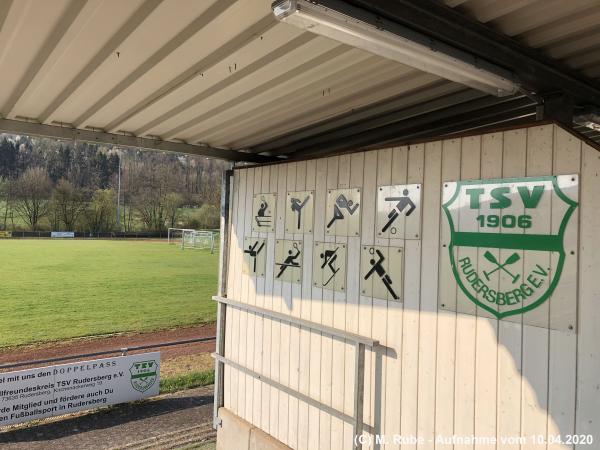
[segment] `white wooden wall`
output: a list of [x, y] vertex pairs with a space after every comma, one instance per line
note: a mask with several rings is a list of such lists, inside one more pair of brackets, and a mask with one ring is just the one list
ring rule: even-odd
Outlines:
[[[228, 298], [377, 339], [387, 348], [376, 353], [367, 352], [365, 410], [365, 421], [385, 435], [421, 436], [426, 441], [420, 448], [451, 448], [434, 442], [436, 435], [517, 436], [593, 433], [596, 441], [587, 449], [600, 449], [600, 152], [556, 125], [542, 125], [508, 131], [299, 162], [235, 170], [232, 204], [231, 246], [229, 250]], [[578, 300], [578, 325], [574, 333], [526, 325], [519, 320], [497, 320], [477, 310], [474, 315], [438, 310], [440, 262], [442, 181], [580, 173], [580, 205], [573, 218], [579, 225], [578, 262], [565, 266], [565, 271], [578, 271], [578, 283], [566, 287]], [[262, 374], [348, 414], [352, 414], [354, 349], [344, 342], [231, 308], [227, 311], [226, 356]], [[225, 407], [295, 449], [350, 449], [352, 426], [230, 368], [225, 371]], [[376, 186], [422, 182], [422, 240], [375, 239]], [[358, 276], [360, 244], [405, 246], [404, 303], [387, 302], [360, 296]], [[260, 234], [269, 241], [266, 277], [256, 279], [241, 273], [243, 238], [251, 235], [253, 194], [269, 192], [278, 193], [276, 233]], [[325, 237], [325, 204], [327, 189], [358, 187], [362, 189], [361, 237]], [[344, 294], [316, 288], [311, 284], [313, 241], [346, 242], [348, 250], [347, 289]], [[274, 239], [303, 239], [305, 252], [302, 285], [273, 280]], [[284, 206], [287, 191], [315, 190], [314, 234], [290, 235], [284, 233]], [[499, 444], [495, 446], [458, 445], [454, 448], [556, 448], [562, 445]], [[387, 443], [379, 448], [413, 450], [418, 445]], [[552, 298], [545, 307], [552, 308]]]

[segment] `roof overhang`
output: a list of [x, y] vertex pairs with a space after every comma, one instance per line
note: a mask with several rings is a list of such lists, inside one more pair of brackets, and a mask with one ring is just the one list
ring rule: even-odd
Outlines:
[[536, 119], [556, 119], [585, 133], [590, 139], [600, 139], [600, 133], [584, 121], [573, 126], [571, 119], [600, 106], [600, 36], [596, 31], [600, 18], [600, 4], [595, 0], [572, 2], [477, 2], [462, 0], [394, 0], [317, 0], [311, 2], [325, 8], [340, 8], [371, 26], [420, 39], [453, 55], [466, 55], [476, 67], [479, 60], [514, 76], [522, 90], [515, 95], [499, 98], [444, 78], [442, 73], [428, 73], [378, 54], [277, 21], [271, 10], [271, 0], [216, 0], [181, 2], [150, 0], [72, 2], [68, 0], [24, 0], [0, 4], [0, 68], [0, 112], [1, 131], [202, 155], [213, 158], [260, 163], [361, 148], [406, 140], [523, 123]]

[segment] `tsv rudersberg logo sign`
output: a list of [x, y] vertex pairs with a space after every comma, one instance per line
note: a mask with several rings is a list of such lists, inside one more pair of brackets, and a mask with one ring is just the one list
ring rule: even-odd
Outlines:
[[158, 377], [158, 366], [155, 360], [149, 360], [147, 361], [142, 361], [134, 362], [130, 368], [131, 380], [131, 384], [134, 389], [140, 392], [145, 392], [153, 386]]
[[450, 239], [448, 247], [450, 264], [457, 284], [469, 300], [499, 318], [526, 312], [543, 304], [551, 295], [560, 279], [565, 259], [564, 238], [566, 228], [578, 203], [566, 193], [576, 193], [571, 197], [577, 198], [577, 175], [557, 176], [487, 180], [474, 180], [444, 183], [444, 202], [442, 207], [449, 225]]

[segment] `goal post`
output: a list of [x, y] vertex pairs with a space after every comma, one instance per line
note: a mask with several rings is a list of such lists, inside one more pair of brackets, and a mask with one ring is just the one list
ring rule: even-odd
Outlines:
[[196, 230], [190, 229], [178, 228], [170, 227], [172, 228], [168, 228], [168, 244], [174, 244], [176, 243], [181, 244], [183, 236], [183, 233], [187, 231], [191, 232]]
[[210, 249], [211, 253], [214, 253], [215, 234], [211, 231], [187, 230], [183, 232], [182, 239], [182, 249]]

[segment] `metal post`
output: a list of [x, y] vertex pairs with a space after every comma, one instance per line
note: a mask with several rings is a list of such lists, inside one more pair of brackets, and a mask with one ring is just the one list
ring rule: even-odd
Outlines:
[[[231, 185], [233, 174], [233, 170], [228, 170], [223, 173], [221, 200], [220, 246], [220, 253], [219, 257], [220, 263], [218, 291], [220, 296], [226, 297], [227, 289], [227, 273], [229, 242], [230, 214], [230, 206]], [[220, 424], [220, 420], [218, 416], [218, 411], [220, 407], [224, 406], [224, 371], [225, 369], [223, 361], [215, 360], [215, 391], [213, 407], [213, 428], [217, 429]], [[227, 305], [219, 302], [217, 312], [217, 333], [216, 352], [221, 355], [225, 355], [225, 334]]]
[[118, 229], [119, 231], [122, 229], [121, 224], [121, 206], [120, 202], [121, 196], [121, 162], [122, 156], [120, 152], [118, 154], [119, 159], [118, 176], [118, 183], [117, 204], [117, 218], [116, 216]]
[[364, 405], [364, 381], [365, 359], [365, 345], [362, 343], [356, 343], [355, 350], [355, 377], [354, 402], [353, 446], [354, 450], [362, 449], [362, 445], [359, 440], [363, 433], [363, 429], [364, 425], [363, 421]]

